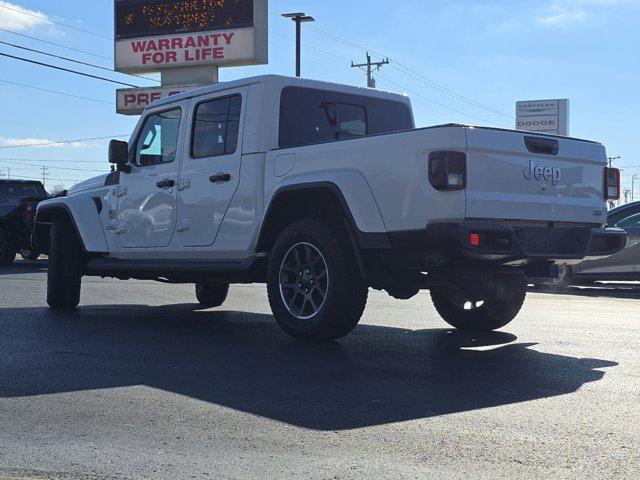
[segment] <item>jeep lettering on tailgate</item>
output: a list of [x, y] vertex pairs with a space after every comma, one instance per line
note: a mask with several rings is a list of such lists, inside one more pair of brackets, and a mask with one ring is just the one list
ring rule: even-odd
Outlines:
[[557, 185], [560, 181], [562, 177], [562, 173], [559, 168], [548, 166], [545, 167], [536, 165], [534, 161], [531, 159], [529, 166], [523, 170], [524, 179], [531, 180], [551, 182], [553, 185]]

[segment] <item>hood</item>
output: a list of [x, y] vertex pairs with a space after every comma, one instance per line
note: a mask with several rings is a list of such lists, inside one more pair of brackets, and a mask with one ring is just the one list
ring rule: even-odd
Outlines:
[[84, 191], [96, 188], [102, 187], [105, 185], [105, 181], [109, 174], [103, 174], [78, 183], [72, 187], [68, 189], [68, 195], [75, 194]]

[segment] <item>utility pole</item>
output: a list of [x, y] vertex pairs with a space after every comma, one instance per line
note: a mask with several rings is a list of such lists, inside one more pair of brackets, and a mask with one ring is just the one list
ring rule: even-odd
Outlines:
[[367, 51], [366, 55], [367, 61], [365, 64], [355, 64], [352, 60], [351, 67], [356, 68], [364, 69], [366, 66], [367, 80], [367, 86], [370, 88], [376, 88], [376, 82], [372, 75], [373, 71], [378, 71], [385, 65], [390, 63], [389, 59], [387, 58], [380, 62], [372, 62], [371, 56]]
[[621, 158], [621, 156], [614, 156], [616, 157], [611, 156], [609, 157], [608, 158], [608, 164], [611, 169], [612, 165], [612, 164], [614, 160], [622, 159]]
[[48, 175], [48, 168], [50, 167], [44, 166], [41, 167], [42, 179], [42, 183], [44, 187], [46, 183], [46, 179]]
[[296, 77], [301, 77], [301, 27], [302, 23], [314, 22], [316, 20], [312, 17], [308, 16], [304, 13], [298, 12], [300, 13], [292, 13], [282, 14], [283, 17], [292, 19], [296, 25]]
[[636, 179], [640, 178], [640, 176], [636, 175], [633, 175], [632, 178], [631, 198], [631, 201], [634, 202], [635, 194], [635, 183]]
[[626, 189], [624, 192], [624, 194], [625, 204], [629, 203], [629, 196], [631, 192], [629, 189]]

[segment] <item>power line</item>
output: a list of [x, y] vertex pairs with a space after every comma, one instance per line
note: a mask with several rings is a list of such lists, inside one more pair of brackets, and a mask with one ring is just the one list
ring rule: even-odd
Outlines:
[[106, 101], [77, 95], [38, 87], [17, 82], [0, 79], [0, 82], [12, 85], [41, 91], [80, 99], [90, 101], [111, 105], [114, 103], [112, 102]]
[[116, 135], [104, 137], [89, 138], [73, 140], [55, 141], [22, 145], [4, 146], [0, 146], [0, 149], [23, 148], [35, 147], [39, 147], [60, 144], [74, 143], [92, 141], [104, 140], [118, 138], [122, 138], [129, 137], [129, 134], [125, 134], [123, 135]]
[[107, 60], [113, 61], [113, 57], [108, 57], [84, 50], [79, 49], [65, 45], [53, 42], [36, 37], [17, 32], [4, 28], [0, 28], [0, 32], [1, 31], [29, 39], [37, 41], [42, 43], [51, 45], [66, 49], [91, 56]]
[[[378, 78], [383, 79], [383, 83], [389, 84], [401, 89], [402, 91], [411, 93], [441, 107], [467, 117], [490, 124], [505, 127], [505, 125], [501, 125], [483, 118], [469, 114], [443, 104], [421, 94], [413, 90], [407, 88], [378, 74]], [[418, 99], [414, 99], [415, 102], [444, 117], [454, 121], [456, 120], [448, 114], [442, 112], [423, 102]], [[336, 55], [303, 43], [303, 45], [307, 46], [327, 55], [335, 57], [349, 62], [348, 58]], [[272, 33], [293, 42], [291, 38], [277, 32], [271, 31]], [[274, 11], [276, 9], [269, 9]]]
[[[63, 56], [53, 54], [36, 49], [31, 48], [0, 40], [0, 44], [3, 44], [15, 48], [48, 56], [70, 62], [106, 71], [117, 73], [114, 69], [94, 64], [71, 58]], [[160, 82], [158, 80], [135, 74], [122, 73], [122, 74], [157, 82]]]
[[138, 88], [139, 86], [118, 81], [82, 72], [37, 61], [0, 52], [0, 56], [2, 56], [29, 63], [71, 73], [78, 75], [100, 80], [115, 84]]
[[[463, 95], [459, 94], [451, 89], [425, 76], [405, 65], [392, 59], [391, 67], [441, 92], [467, 104], [510, 118], [516, 118], [512, 115], [508, 114], [473, 100]], [[307, 25], [308, 28], [339, 42], [352, 47], [366, 52], [370, 51], [367, 48], [320, 29], [315, 26]], [[379, 53], [372, 51], [370, 52], [381, 59], [386, 57]]]
[[[403, 64], [392, 59], [391, 67], [412, 78], [423, 83], [432, 88], [439, 91], [444, 94], [475, 107], [483, 109], [492, 113], [504, 116], [510, 118], [515, 118], [514, 116], [500, 111], [464, 96], [445, 86], [425, 76]], [[312, 25], [306, 25], [306, 27], [333, 40], [348, 46], [366, 52], [370, 52], [381, 59], [390, 60], [381, 54], [356, 43], [343, 38]], [[277, 9], [270, 8], [273, 14], [281, 14]], [[473, 118], [481, 118], [468, 115]]]
[[407, 89], [401, 85], [396, 83], [389, 79], [378, 74], [378, 77], [391, 84], [399, 88], [403, 89], [407, 92], [417, 96], [434, 104], [440, 107], [473, 119], [477, 120], [501, 127], [505, 127], [505, 126], [491, 121], [484, 118], [469, 114], [464, 112], [448, 106], [413, 90]]
[[[38, 164], [47, 163], [76, 163], [76, 160], [62, 159], [54, 159], [50, 158], [44, 159], [21, 158], [0, 157], [0, 161], [15, 162], [37, 162]], [[79, 163], [84, 164], [94, 163], [97, 164], [103, 164], [105, 161], [91, 160], [83, 160]], [[51, 168], [56, 168], [55, 166]]]
[[13, 11], [18, 13], [36, 18], [54, 24], [62, 26], [82, 32], [91, 35], [109, 40], [113, 40], [113, 38], [87, 30], [64, 23], [52, 20], [45, 16], [38, 15], [18, 9], [14, 8], [4, 5], [0, 5], [0, 8], [2, 8]]
[[[52, 178], [47, 176], [47, 180], [57, 181], [72, 182], [76, 182], [80, 181], [76, 178], [74, 179], [64, 178]], [[12, 174], [12, 179], [21, 180], [33, 180], [35, 176], [13, 176]]]
[[[100, 170], [96, 169], [90, 169], [76, 168], [64, 167], [53, 166], [49, 167], [46, 167], [55, 170], [75, 171], [80, 172], [104, 172], [104, 169]], [[9, 160], [4, 160], [0, 159], [0, 162], [28, 167], [42, 168], [42, 165], [38, 164], [26, 163], [17, 161]]]

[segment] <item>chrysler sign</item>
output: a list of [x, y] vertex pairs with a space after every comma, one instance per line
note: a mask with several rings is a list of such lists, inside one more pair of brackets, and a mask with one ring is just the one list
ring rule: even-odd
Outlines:
[[569, 99], [556, 99], [554, 100], [520, 101], [516, 105], [516, 129], [521, 130], [565, 136], [569, 134]]
[[268, 62], [268, 39], [267, 0], [115, 0], [115, 69], [122, 72], [135, 73], [150, 71], [160, 71], [171, 68], [213, 65], [218, 66], [234, 66], [263, 64]]

